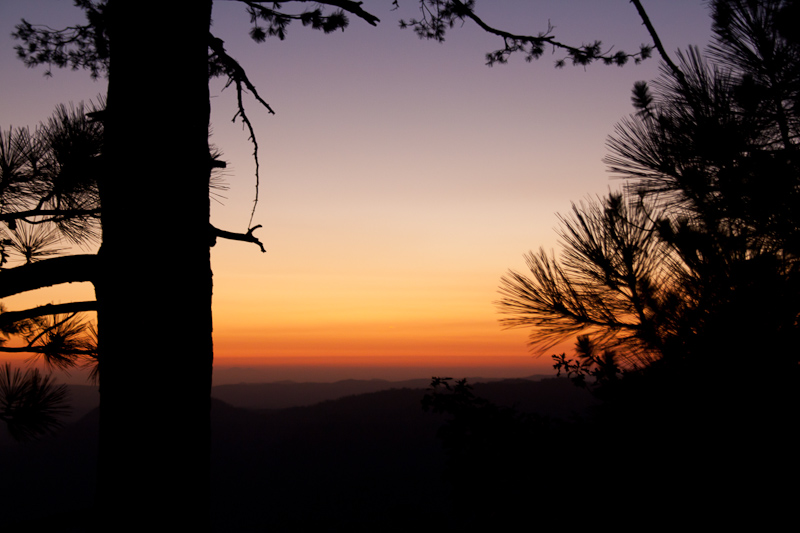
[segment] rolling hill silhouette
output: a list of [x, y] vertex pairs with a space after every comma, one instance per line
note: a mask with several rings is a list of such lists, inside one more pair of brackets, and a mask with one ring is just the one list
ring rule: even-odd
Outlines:
[[[212, 404], [212, 513], [217, 531], [293, 531], [297, 530], [354, 531], [379, 528], [384, 531], [404, 531], [423, 523], [445, 525], [451, 517], [451, 488], [443, 475], [446, 457], [436, 434], [445, 417], [421, 410], [421, 401], [426, 389], [405, 387], [346, 396], [309, 405], [267, 409], [245, 409], [215, 398]], [[83, 523], [91, 514], [97, 439], [97, 410], [93, 410], [52, 437], [35, 443], [0, 443], [3, 471], [0, 498], [7, 510], [8, 523], [17, 525], [5, 531], [65, 530], [69, 523]], [[512, 380], [475, 384], [475, 392], [498, 403], [560, 417], [585, 408], [591, 402], [585, 393], [561, 378], [540, 381]], [[223, 388], [223, 395], [252, 404], [271, 405], [279, 400], [269, 398], [269, 387], [241, 386]], [[296, 402], [303, 385], [281, 384], [273, 389], [294, 390]], [[257, 400], [259, 390], [265, 391], [263, 401]]]

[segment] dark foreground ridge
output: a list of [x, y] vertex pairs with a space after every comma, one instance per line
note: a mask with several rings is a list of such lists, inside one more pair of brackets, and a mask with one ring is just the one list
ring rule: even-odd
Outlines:
[[[212, 404], [212, 512], [216, 531], [296, 531], [314, 528], [323, 531], [356, 531], [377, 528], [383, 531], [426, 530], [435, 523], [443, 526], [453, 520], [452, 487], [446, 472], [447, 457], [437, 433], [446, 417], [422, 410], [421, 401], [426, 389], [405, 387], [345, 396], [312, 405], [265, 409], [245, 409], [217, 399]], [[91, 518], [97, 438], [97, 410], [93, 410], [51, 438], [28, 444], [0, 443], [1, 478], [0, 495], [6, 517], [4, 531], [83, 531], [79, 525]], [[522, 410], [534, 409], [551, 416], [566, 416], [587, 406], [590, 398], [566, 380], [550, 379], [541, 381], [511, 380], [475, 384], [475, 392], [503, 405], [516, 405]], [[311, 384], [285, 384], [245, 385], [222, 387], [223, 395], [240, 398], [253, 405], [270, 405], [273, 390], [314, 390]], [[337, 384], [340, 392], [379, 384], [370, 382]], [[319, 390], [335, 390], [334, 384], [323, 384]], [[264, 392], [264, 401], [258, 402], [258, 390]], [[82, 408], [88, 403], [83, 397]]]

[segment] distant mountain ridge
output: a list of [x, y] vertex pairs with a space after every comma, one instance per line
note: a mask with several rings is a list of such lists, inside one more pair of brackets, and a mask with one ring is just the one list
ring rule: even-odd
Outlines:
[[[427, 389], [431, 383], [430, 377], [398, 381], [376, 379], [366, 380], [350, 379], [333, 382], [307, 382], [281, 381], [261, 383], [243, 383], [212, 386], [211, 396], [236, 407], [250, 409], [281, 409], [293, 407], [310, 406], [324, 401], [333, 400], [349, 396], [395, 389]], [[96, 385], [68, 385], [71, 413], [64, 421], [68, 423], [76, 421], [98, 406], [99, 396]], [[510, 381], [517, 381], [497, 378], [469, 377], [467, 381], [471, 384]], [[534, 375], [521, 380], [526, 381], [540, 381], [554, 376], [542, 375]]]
[[[253, 409], [280, 409], [292, 407], [308, 406], [325, 401], [351, 396], [394, 389], [427, 389], [430, 385], [430, 377], [399, 381], [391, 381], [379, 379], [365, 380], [348, 379], [330, 383], [282, 381], [267, 383], [243, 383], [213, 386], [211, 393], [213, 397], [237, 407]], [[505, 381], [501, 379], [476, 377], [467, 379], [471, 383]], [[539, 381], [547, 376], [532, 376], [524, 379], [530, 381]]]
[[223, 401], [235, 407], [254, 409], [280, 409], [307, 406], [348, 396], [375, 392], [397, 388], [424, 389], [429, 385], [430, 380], [420, 379], [393, 382], [375, 379], [376, 380], [345, 380], [329, 383], [281, 381], [268, 383], [243, 383], [213, 386], [212, 397]]

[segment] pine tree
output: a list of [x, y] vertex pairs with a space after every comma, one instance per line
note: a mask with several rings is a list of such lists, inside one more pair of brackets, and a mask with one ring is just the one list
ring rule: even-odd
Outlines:
[[[664, 483], [682, 483], [682, 504], [669, 504], [676, 514], [696, 504], [696, 516], [720, 517], [726, 509], [741, 508], [741, 521], [780, 514], [791, 496], [776, 488], [794, 477], [800, 364], [800, 260], [797, 233], [800, 222], [800, 169], [797, 164], [799, 42], [783, 21], [796, 2], [713, 1], [714, 43], [706, 56], [694, 47], [663, 65], [661, 77], [652, 84], [636, 83], [632, 97], [636, 112], [620, 123], [609, 140], [608, 166], [626, 182], [621, 192], [574, 206], [572, 214], [561, 218], [562, 251], [558, 256], [541, 251], [527, 256], [530, 274], [511, 272], [502, 279], [500, 311], [508, 314], [505, 326], [531, 328], [531, 343], [541, 349], [577, 336], [576, 353], [555, 355], [555, 366], [604, 401], [596, 422], [605, 429], [596, 443], [598, 453], [617, 454], [620, 464], [615, 473], [621, 485], [636, 486], [652, 500], [670, 502]], [[704, 501], [704, 492], [719, 497], [720, 507]], [[731, 457], [736, 457], [737, 474], [732, 473]]]
[[[724, 352], [741, 359], [756, 351], [772, 352], [769, 359], [785, 371], [797, 366], [797, 350], [786, 349], [797, 340], [797, 238], [800, 177], [794, 155], [797, 148], [797, 46], [773, 25], [786, 5], [781, 2], [716, 2], [713, 7], [715, 41], [708, 61], [695, 47], [680, 55], [676, 66], [665, 65], [652, 91], [645, 82], [635, 84], [633, 97], [636, 113], [621, 122], [608, 142], [610, 153], [606, 159], [611, 171], [626, 181], [622, 192], [574, 206], [571, 216], [561, 217], [563, 252], [559, 258], [541, 252], [527, 256], [532, 276], [511, 273], [503, 279], [501, 309], [511, 315], [504, 323], [511, 327], [533, 327], [531, 341], [546, 347], [580, 333], [588, 336], [598, 347], [617, 351], [626, 368], [644, 368], [656, 360], [692, 358], [694, 365], [709, 352]], [[741, 50], [755, 51], [750, 66], [734, 57]]]

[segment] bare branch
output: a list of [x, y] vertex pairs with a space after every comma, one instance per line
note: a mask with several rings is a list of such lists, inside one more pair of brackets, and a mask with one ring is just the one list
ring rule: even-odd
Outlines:
[[210, 224], [211, 236], [211, 246], [215, 246], [217, 238], [255, 243], [260, 247], [262, 253], [267, 253], [261, 241], [253, 235], [254, 231], [262, 227], [261, 225], [257, 225], [249, 229], [246, 234], [232, 232], [221, 230]]
[[247, 127], [249, 134], [249, 139], [253, 144], [254, 150], [253, 154], [255, 165], [255, 175], [256, 181], [254, 203], [248, 227], [252, 224], [259, 198], [260, 172], [258, 153], [258, 145], [254, 129], [245, 111], [242, 94], [243, 88], [247, 88], [259, 102], [264, 106], [271, 115], [275, 113], [271, 107], [259, 94], [257, 90], [247, 76], [246, 72], [237, 61], [227, 54], [224, 48], [222, 40], [209, 34], [209, 47], [213, 53], [210, 61], [229, 78], [226, 87], [233, 83], [236, 87], [238, 111], [231, 120], [235, 122], [240, 117], [243, 123]]
[[654, 44], [662, 59], [675, 76], [677, 78], [684, 84], [686, 83], [683, 73], [671, 59], [669, 55], [666, 51], [657, 33], [641, 3], [640, 0], [630, 0], [636, 8], [638, 13], [654, 42]]

